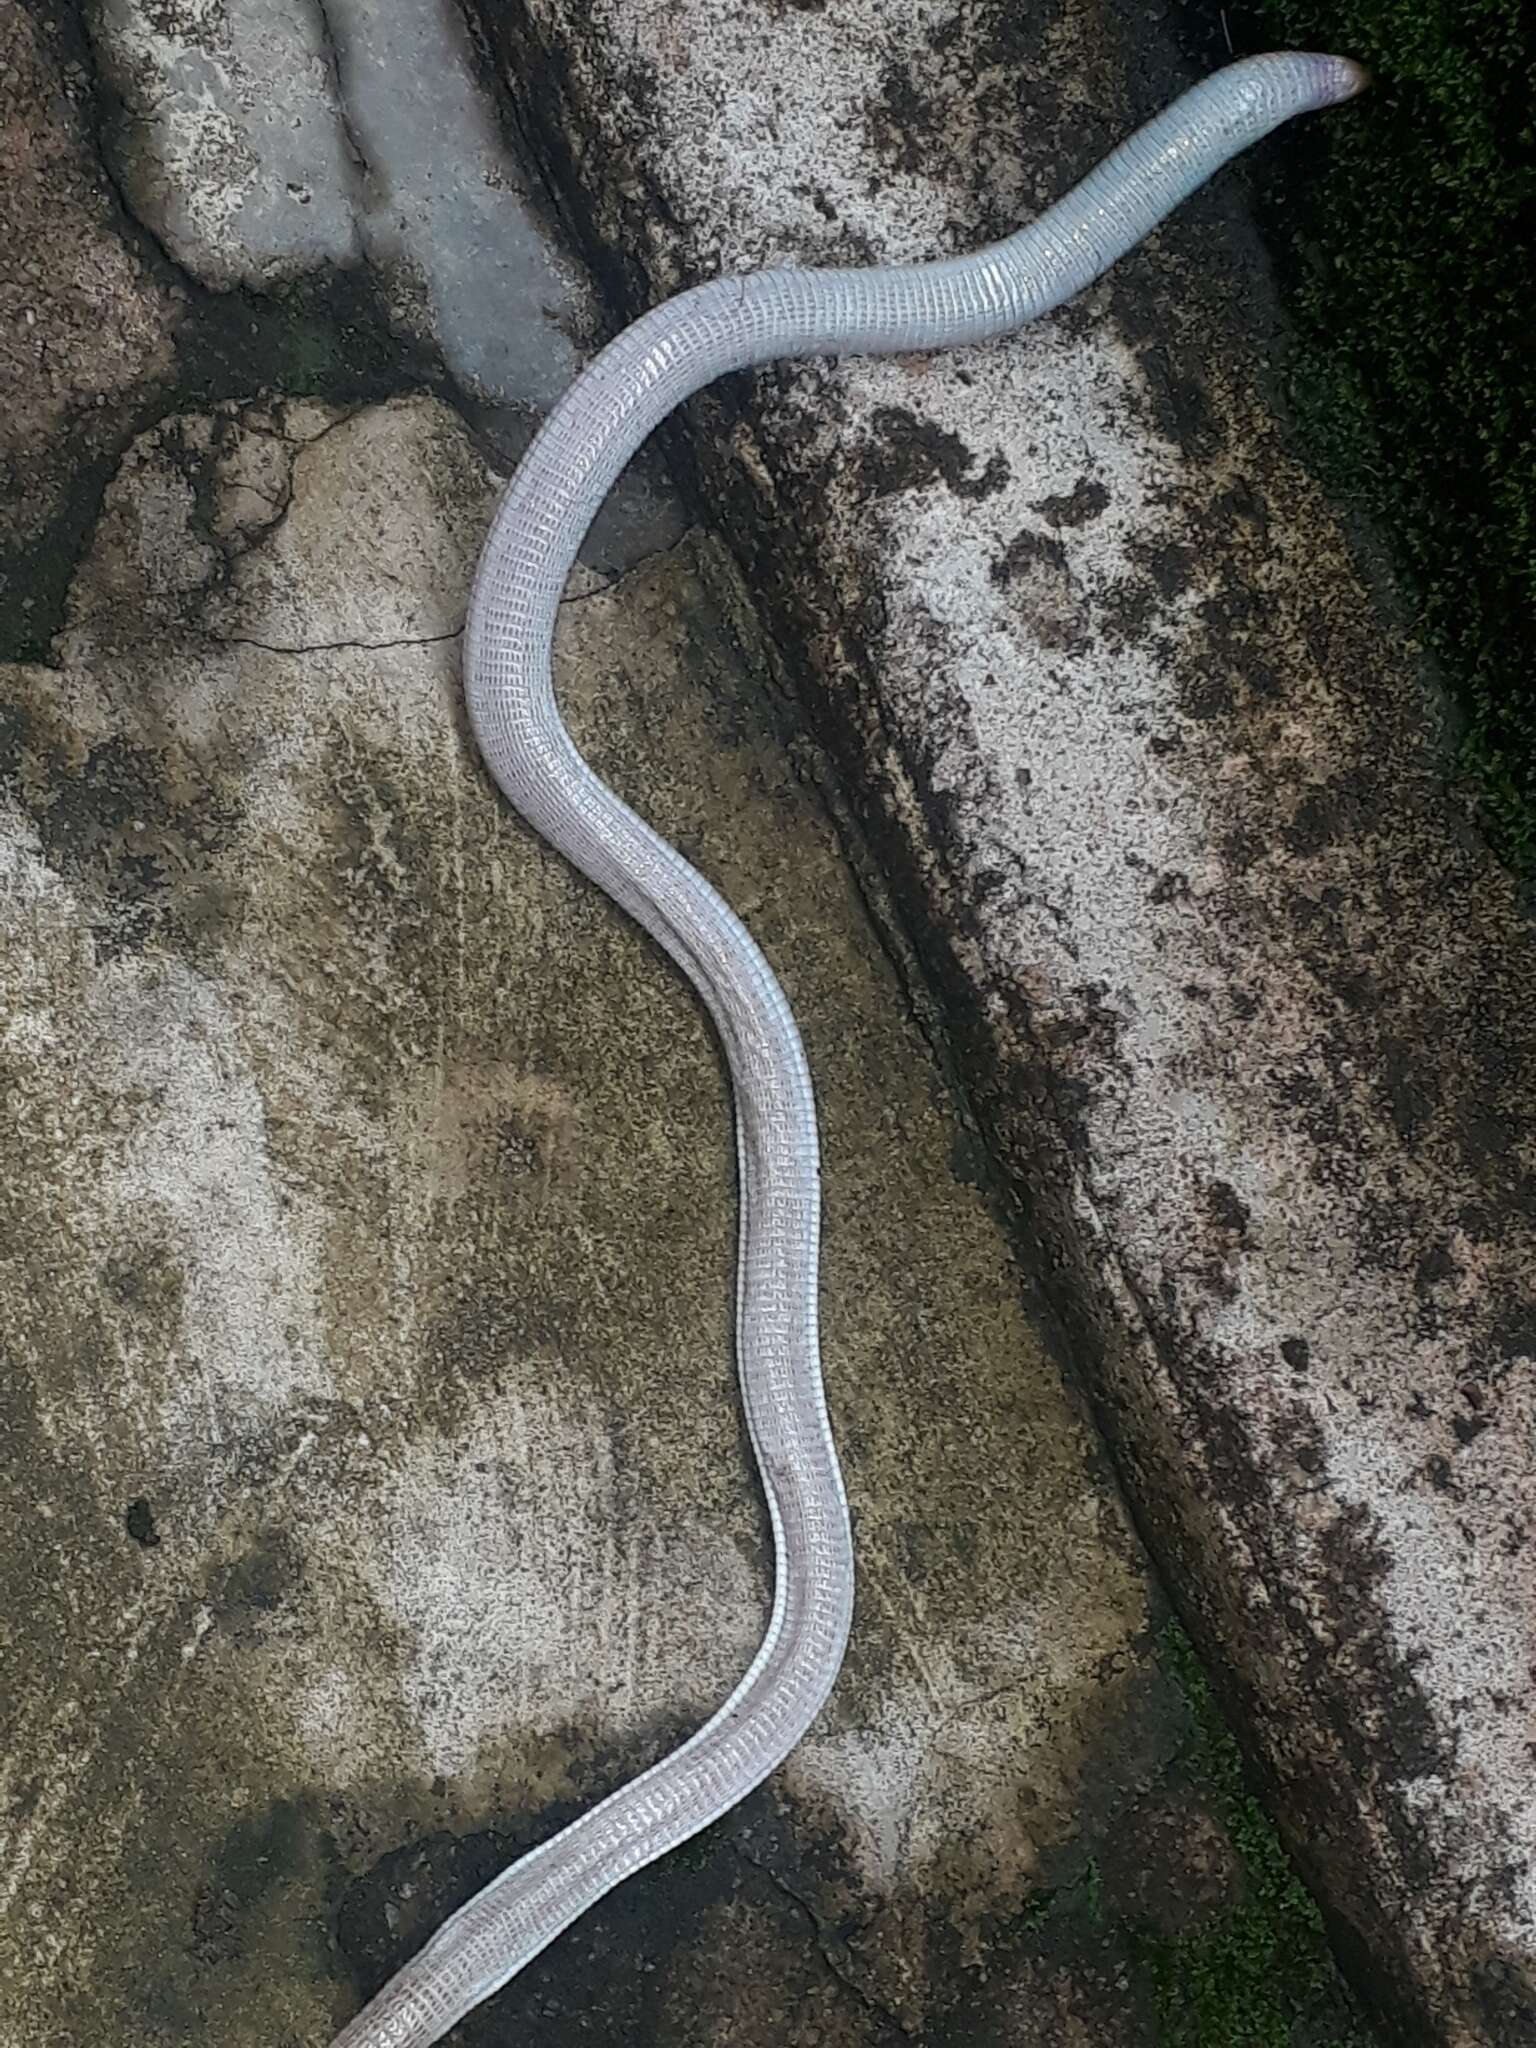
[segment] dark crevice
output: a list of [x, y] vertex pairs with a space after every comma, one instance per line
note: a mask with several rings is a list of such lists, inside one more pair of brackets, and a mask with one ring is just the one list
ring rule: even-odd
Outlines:
[[339, 119], [346, 139], [353, 176], [353, 227], [356, 244], [363, 261], [368, 262], [367, 237], [363, 216], [374, 175], [368, 152], [353, 120], [346, 84], [344, 56], [327, 0], [313, 0], [332, 82]]
[[887, 2006], [867, 1990], [853, 1973], [835, 1937], [823, 1924], [812, 1903], [767, 1863], [750, 1854], [738, 1840], [729, 1845], [736, 1856], [769, 1882], [778, 1893], [788, 1901], [809, 1927], [817, 1952], [831, 1975], [883, 2029], [902, 2040], [915, 2039], [915, 2030], [907, 2025]]
[[259, 639], [238, 635], [207, 635], [208, 639], [218, 645], [248, 647], [283, 655], [305, 655], [331, 651], [388, 651], [411, 647], [436, 645], [458, 640], [462, 634], [462, 628], [452, 632], [380, 642], [361, 640], [342, 640], [325, 643], [295, 644], [270, 643]]

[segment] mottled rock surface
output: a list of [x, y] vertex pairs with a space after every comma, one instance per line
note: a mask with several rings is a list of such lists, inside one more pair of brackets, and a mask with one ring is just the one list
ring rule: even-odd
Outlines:
[[[0, 669], [0, 1091], [13, 1110], [0, 1137], [0, 1487], [2, 2048], [318, 2043], [477, 1881], [671, 1742], [725, 1691], [750, 1655], [768, 1598], [763, 1524], [730, 1376], [733, 1158], [722, 1076], [699, 1012], [667, 964], [504, 811], [478, 768], [461, 713], [456, 638], [491, 481], [459, 418], [429, 398], [356, 409], [277, 397], [169, 415], [129, 449], [109, 489], [49, 664]], [[1160, 2040], [1153, 1950], [1240, 1913], [1245, 1882], [1151, 1634], [1159, 1604], [1086, 1422], [1027, 1320], [1009, 1247], [978, 1186], [976, 1139], [943, 1085], [814, 788], [815, 756], [779, 744], [761, 646], [719, 550], [695, 538], [610, 583], [585, 571], [564, 614], [558, 680], [577, 735], [599, 765], [728, 890], [783, 968], [817, 1072], [826, 1130], [828, 1380], [859, 1527], [862, 1582], [857, 1638], [835, 1705], [784, 1773], [706, 1838], [620, 1891], [462, 2032], [465, 2042], [876, 2044]]]
[[317, 0], [128, 0], [91, 0], [88, 19], [105, 74], [120, 106], [112, 147], [127, 198], [179, 265], [211, 287], [274, 286], [329, 264], [356, 262], [362, 255], [352, 199], [360, 174], [341, 105], [324, 15]]
[[27, 579], [26, 548], [64, 518], [71, 497], [85, 486], [121, 431], [121, 409], [168, 371], [178, 306], [174, 293], [152, 278], [139, 254], [124, 239], [112, 190], [93, 149], [90, 82], [68, 35], [48, 11], [14, 0], [0, 11], [0, 238], [6, 251], [0, 275], [0, 591], [15, 599], [19, 616], [40, 602], [44, 614], [57, 589], [16, 590]]
[[[782, 368], [699, 401], [679, 442], [749, 567], [932, 963], [944, 973], [965, 1068], [996, 1151], [1011, 1167], [1147, 1525], [1245, 1720], [1295, 1844], [1357, 1969], [1412, 2040], [1495, 2046], [1536, 2036], [1536, 1806], [1530, 1801], [1536, 1400], [1536, 950], [1516, 894], [1453, 809], [1439, 705], [1331, 509], [1288, 453], [1263, 380], [1283, 342], [1238, 197], [1264, 152], [1075, 306], [1008, 345], [929, 360]], [[1016, 224], [1184, 80], [1148, 25], [1087, 8], [1028, 17], [988, 0], [721, 9], [528, 0], [483, 13], [599, 248], [639, 306], [723, 267], [940, 255]]]
[[435, 347], [465, 392], [496, 405], [547, 405], [569, 381], [595, 314], [585, 281], [543, 226], [527, 174], [503, 133], [497, 101], [481, 76], [461, 12], [443, 0], [392, 0], [388, 8], [334, 0], [86, 0], [93, 40], [121, 111], [109, 130], [112, 159], [133, 210], [186, 272], [214, 290], [273, 290], [328, 270], [369, 267], [377, 276], [398, 326]]

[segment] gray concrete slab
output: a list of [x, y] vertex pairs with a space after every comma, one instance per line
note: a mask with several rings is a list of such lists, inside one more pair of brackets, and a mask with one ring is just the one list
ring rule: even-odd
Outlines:
[[[109, 493], [53, 666], [3, 672], [4, 1147], [5, 1555], [5, 2044], [321, 2041], [376, 1971], [429, 1930], [466, 1880], [654, 1754], [720, 1696], [749, 1657], [767, 1600], [763, 1530], [731, 1381], [732, 1156], [721, 1072], [695, 1004], [652, 949], [506, 815], [475, 766], [459, 703], [455, 638], [490, 481], [459, 420], [433, 400], [358, 410], [274, 401], [170, 418], [136, 445]], [[1154, 1657], [1155, 1595], [1086, 1423], [1026, 1320], [1009, 1248], [967, 1168], [973, 1141], [946, 1095], [824, 812], [775, 739], [750, 625], [716, 550], [696, 538], [609, 586], [589, 575], [561, 628], [560, 688], [594, 759], [729, 890], [783, 966], [817, 1072], [827, 1128], [829, 1377], [861, 1537], [861, 1621], [838, 1702], [766, 1797], [592, 1920], [495, 2008], [483, 2040], [544, 2013], [543, 2039], [574, 2040], [653, 1979], [622, 2040], [868, 2042], [960, 2025], [987, 1970], [1019, 1977], [989, 2038], [1032, 2042], [1025, 1983], [1116, 2040], [1156, 2039], [1126, 1934], [1019, 1936], [1094, 1865], [1132, 1886], [1109, 1834], [1160, 1821], [1160, 1885], [1222, 1914], [1242, 1883], [1206, 1795], [1185, 1777], [1186, 1708]], [[749, 1997], [768, 2031], [728, 2030]]]

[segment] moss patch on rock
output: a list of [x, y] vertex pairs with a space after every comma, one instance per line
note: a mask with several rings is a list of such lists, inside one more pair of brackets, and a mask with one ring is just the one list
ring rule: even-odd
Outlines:
[[1243, 1869], [1238, 1903], [1174, 1936], [1142, 1934], [1134, 1945], [1151, 1978], [1157, 2007], [1159, 2048], [1323, 2048], [1372, 2048], [1372, 2037], [1351, 2007], [1328, 1948], [1318, 1908], [1297, 1877], [1266, 1814], [1248, 1789], [1237, 1745], [1214, 1701], [1204, 1672], [1183, 1630], [1172, 1624], [1162, 1636], [1163, 1660], [1187, 1697], [1194, 1722], [1191, 1762], [1215, 1797], [1219, 1816]]
[[1420, 630], [1444, 663], [1464, 719], [1460, 748], [1496, 844], [1517, 869], [1536, 874], [1536, 682], [1528, 652], [1536, 611], [1536, 279], [1530, 255], [1536, 222], [1536, 18], [1524, 0], [1254, 0], [1228, 17], [1240, 49], [1271, 43], [1338, 50], [1372, 66], [1375, 90], [1347, 116], [1298, 128], [1286, 208], [1293, 298], [1304, 331], [1291, 382], [1298, 415], [1328, 480], [1393, 535]]

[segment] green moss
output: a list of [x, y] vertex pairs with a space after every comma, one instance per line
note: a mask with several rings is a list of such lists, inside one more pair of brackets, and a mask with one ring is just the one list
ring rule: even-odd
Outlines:
[[1239, 45], [1326, 48], [1367, 62], [1375, 88], [1358, 104], [1298, 131], [1288, 159], [1299, 168], [1286, 199], [1288, 265], [1303, 341], [1293, 382], [1298, 414], [1330, 480], [1394, 536], [1422, 633], [1442, 659], [1464, 715], [1463, 760], [1479, 784], [1494, 839], [1517, 868], [1536, 873], [1536, 669], [1528, 653], [1536, 623], [1536, 326], [1536, 13], [1525, 0], [1252, 0], [1229, 14]]
[[1207, 1680], [1185, 1635], [1174, 1625], [1163, 1637], [1163, 1658], [1190, 1703], [1195, 1726], [1190, 1763], [1207, 1784], [1243, 1869], [1242, 1903], [1179, 1937], [1138, 1936], [1134, 1947], [1153, 1984], [1159, 2020], [1159, 2048], [1293, 2048], [1302, 2039], [1318, 2048], [1370, 2048], [1370, 2037], [1353, 2014], [1327, 1947], [1318, 1908], [1298, 1881], [1264, 1812], [1247, 1789], [1239, 1752], [1212, 1699]]
[[413, 346], [392, 332], [387, 311], [372, 280], [364, 273], [336, 270], [299, 281], [272, 295], [244, 291], [198, 295], [179, 335], [175, 400], [182, 406], [232, 396], [246, 397], [263, 390], [349, 402], [370, 402], [406, 388], [444, 389], [442, 370], [428, 351]]

